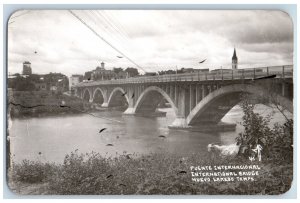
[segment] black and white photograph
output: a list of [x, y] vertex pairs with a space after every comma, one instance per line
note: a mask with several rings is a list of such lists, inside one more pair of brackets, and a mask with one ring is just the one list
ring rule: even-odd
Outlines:
[[294, 178], [294, 113], [294, 22], [290, 15], [282, 10], [246, 9], [241, 10], [169, 9], [152, 10], [146, 9], [21, 9], [12, 13], [7, 22], [6, 129], [5, 149], [7, 186], [12, 193], [22, 196], [35, 195], [175, 195], [193, 196], [200, 195], [283, 195], [291, 189]]

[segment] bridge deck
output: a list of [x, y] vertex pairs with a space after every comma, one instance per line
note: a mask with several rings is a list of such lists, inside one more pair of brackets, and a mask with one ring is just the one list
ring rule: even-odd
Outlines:
[[228, 69], [213, 71], [208, 73], [198, 72], [178, 74], [172, 74], [152, 76], [143, 76], [124, 79], [109, 80], [97, 81], [91, 81], [79, 83], [75, 87], [95, 86], [100, 85], [123, 84], [146, 83], [169, 82], [192, 81], [210, 81], [239, 80], [243, 79], [246, 80], [250, 80], [257, 79], [263, 77], [273, 76], [277, 78], [293, 78], [293, 65], [287, 65], [285, 66], [278, 66], [255, 68], [234, 70]]

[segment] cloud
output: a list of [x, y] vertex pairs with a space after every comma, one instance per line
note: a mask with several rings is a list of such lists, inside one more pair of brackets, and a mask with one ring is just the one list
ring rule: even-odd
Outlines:
[[[103, 38], [111, 44], [111, 46], [98, 37], [81, 22], [65, 10], [56, 10], [50, 11], [34, 10], [13, 19], [15, 22], [8, 26], [8, 66], [9, 72], [21, 72], [22, 61], [30, 61], [35, 73], [61, 72], [68, 75], [75, 74], [82, 74], [86, 71], [94, 69], [103, 60], [108, 68], [117, 67], [135, 67], [132, 63], [125, 58], [120, 59], [115, 56], [121, 55], [112, 46], [118, 49], [148, 71], [155, 71], [179, 67], [210, 68], [231, 67], [231, 59], [234, 45], [237, 49], [240, 67], [265, 66], [272, 64], [280, 64], [293, 63], [293, 23], [287, 14], [281, 11], [259, 10], [222, 11], [180, 10], [138, 10], [74, 11], [87, 25], [91, 27]], [[204, 64], [199, 65], [198, 61], [207, 59]], [[12, 16], [17, 16], [17, 12]]]

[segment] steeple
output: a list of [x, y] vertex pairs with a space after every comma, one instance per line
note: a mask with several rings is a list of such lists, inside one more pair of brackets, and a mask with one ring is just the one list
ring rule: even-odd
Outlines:
[[238, 59], [236, 54], [236, 50], [234, 47], [234, 52], [232, 58], [232, 69], [236, 70], [237, 68], [238, 70]]
[[232, 58], [232, 60], [237, 60], [236, 51], [235, 47], [234, 50], [234, 52]]

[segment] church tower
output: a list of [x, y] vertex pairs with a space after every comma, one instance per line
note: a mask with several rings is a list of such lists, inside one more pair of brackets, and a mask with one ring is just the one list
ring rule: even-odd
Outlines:
[[232, 69], [234, 70], [238, 69], [238, 59], [236, 55], [236, 51], [234, 47], [234, 52], [232, 58]]

